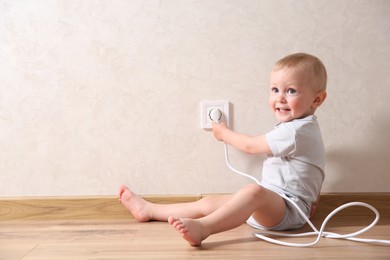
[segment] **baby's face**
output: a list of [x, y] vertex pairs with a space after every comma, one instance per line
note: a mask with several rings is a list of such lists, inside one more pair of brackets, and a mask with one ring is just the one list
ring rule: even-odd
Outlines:
[[269, 104], [279, 122], [287, 122], [296, 119], [305, 117], [314, 114], [315, 110], [313, 103], [316, 98], [316, 93], [310, 84], [312, 80], [306, 76], [293, 69], [280, 69], [271, 71], [270, 84], [270, 89]]

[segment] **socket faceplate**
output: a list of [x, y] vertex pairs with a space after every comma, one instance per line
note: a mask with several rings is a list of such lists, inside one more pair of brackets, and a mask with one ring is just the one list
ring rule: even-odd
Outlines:
[[229, 101], [223, 100], [203, 100], [205, 101], [201, 101], [201, 127], [205, 129], [211, 129], [212, 127], [212, 121], [209, 116], [210, 110], [214, 109], [212, 108], [217, 108], [221, 110], [223, 114], [222, 117], [221, 122], [224, 122], [228, 127], [229, 125]]

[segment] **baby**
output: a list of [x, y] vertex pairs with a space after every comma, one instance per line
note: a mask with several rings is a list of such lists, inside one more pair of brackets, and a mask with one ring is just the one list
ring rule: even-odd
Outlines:
[[276, 63], [270, 75], [269, 98], [269, 105], [276, 118], [279, 122], [273, 130], [263, 135], [251, 136], [235, 132], [227, 128], [224, 123], [213, 124], [213, 133], [216, 139], [224, 142], [246, 153], [264, 155], [268, 156], [263, 165], [261, 185], [253, 184], [247, 185], [234, 194], [205, 197], [196, 202], [172, 204], [157, 204], [148, 202], [124, 186], [120, 186], [119, 199], [124, 206], [137, 220], [142, 222], [151, 220], [168, 221], [191, 246], [199, 246], [205, 239], [211, 235], [238, 227], [245, 222], [254, 227], [272, 230], [283, 230], [300, 228], [305, 224], [305, 220], [291, 204], [282, 198], [280, 194], [287, 196], [293, 200], [307, 216], [311, 216], [316, 209], [324, 175], [325, 152], [320, 130], [315, 113], [316, 109], [323, 103], [327, 96], [326, 89], [327, 74], [324, 65], [317, 57], [303, 53], [298, 53], [284, 57]]

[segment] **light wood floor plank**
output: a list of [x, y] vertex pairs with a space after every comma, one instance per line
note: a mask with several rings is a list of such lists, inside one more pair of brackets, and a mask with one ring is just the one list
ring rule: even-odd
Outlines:
[[[62, 220], [54, 221], [6, 221], [0, 222], [0, 259], [153, 259], [181, 259], [194, 258], [219, 259], [223, 258], [228, 259], [234, 258], [249, 259], [300, 259], [304, 258], [317, 259], [368, 259], [389, 259], [390, 253], [390, 246], [367, 245], [348, 241], [324, 239], [317, 245], [311, 248], [292, 248], [270, 244], [259, 240], [252, 235], [254, 230], [247, 225], [243, 225], [233, 230], [212, 236], [205, 240], [202, 247], [190, 247], [169, 224], [159, 222], [139, 223], [134, 220], [101, 221], [75, 220], [70, 221]], [[367, 233], [364, 237], [389, 239], [390, 226], [385, 225]], [[330, 231], [351, 232], [362, 226], [349, 224], [349, 226], [330, 226]], [[288, 241], [299, 242], [307, 241], [315, 238], [303, 239], [287, 239]]]
[[[390, 259], [390, 246], [369, 245], [343, 240], [322, 239], [320, 243], [310, 248], [292, 248], [270, 244], [260, 240], [252, 235], [254, 230], [246, 224], [232, 230], [214, 235], [205, 240], [201, 247], [190, 247], [169, 224], [159, 222], [137, 223], [123, 208], [114, 197], [98, 198], [0, 198], [0, 260], [21, 259], [25, 260], [34, 259], [300, 259]], [[382, 215], [380, 221], [375, 228], [361, 235], [361, 237], [376, 239], [390, 239], [390, 220], [389, 193], [384, 194], [342, 194], [324, 195], [313, 221], [318, 228], [327, 214], [339, 205], [351, 201], [365, 201], [376, 207]], [[373, 219], [373, 214], [365, 209], [358, 208], [347, 210], [337, 215], [329, 224], [327, 231], [342, 233], [351, 233], [369, 224]], [[173, 197], [148, 197], [152, 201], [164, 203], [193, 201], [199, 199], [199, 196], [182, 196], [177, 198]], [[292, 242], [309, 242], [315, 238], [283, 239]], [[306, 226], [296, 232], [310, 231], [310, 227]]]

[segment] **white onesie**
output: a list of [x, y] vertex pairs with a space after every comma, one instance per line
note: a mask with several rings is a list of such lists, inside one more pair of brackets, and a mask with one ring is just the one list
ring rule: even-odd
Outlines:
[[[262, 186], [281, 192], [294, 200], [307, 215], [310, 213], [311, 205], [316, 201], [321, 189], [322, 183], [324, 179], [325, 151], [319, 126], [315, 115], [311, 115], [301, 119], [297, 119], [287, 122], [277, 124], [275, 129], [266, 134], [266, 140], [273, 154], [264, 161], [262, 175]], [[304, 224], [304, 220], [296, 212], [294, 213], [300, 220], [295, 220], [300, 223], [292, 223], [296, 221], [290, 218], [289, 223], [281, 223], [276, 229], [286, 229], [299, 227]], [[288, 210], [297, 211], [295, 208], [287, 204]]]

